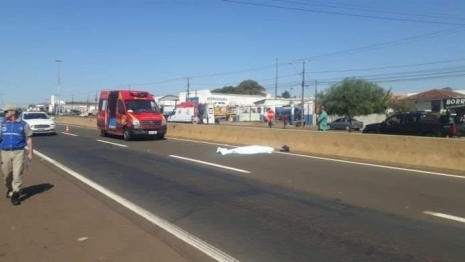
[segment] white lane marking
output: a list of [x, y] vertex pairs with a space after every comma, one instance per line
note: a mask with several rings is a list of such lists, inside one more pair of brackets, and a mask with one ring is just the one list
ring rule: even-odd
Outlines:
[[122, 147], [129, 147], [126, 145], [120, 144], [107, 141], [101, 140], [97, 139], [99, 140], [96, 140], [96, 141], [109, 144]]
[[443, 176], [456, 178], [465, 179], [465, 176], [455, 175], [443, 173], [427, 171], [420, 170], [414, 169], [403, 168], [388, 166], [359, 162], [343, 160], [327, 158], [323, 157], [319, 157], [307, 155], [302, 155], [277, 151], [274, 153], [279, 153], [279, 154], [296, 156], [300, 157], [316, 159], [321, 160], [337, 162], [350, 164], [366, 166], [375, 167], [394, 170], [404, 171], [411, 172], [420, 173], [439, 176]]
[[429, 211], [425, 211], [422, 213], [434, 216], [439, 217], [456, 221], [460, 222], [465, 223], [465, 218], [455, 216], [446, 214], [440, 213]]
[[[315, 159], [329, 161], [358, 165], [375, 167], [380, 168], [403, 171], [419, 173], [439, 176], [450, 177], [454, 178], [465, 179], [465, 176], [455, 175], [445, 173], [425, 171], [421, 170], [414, 169], [402, 168], [390, 166], [371, 164], [367, 163], [343, 160], [335, 159], [330, 158], [305, 155], [275, 151], [275, 153], [300, 157]], [[220, 146], [225, 146], [235, 148], [239, 147], [236, 146], [225, 144], [210, 142], [200, 141], [187, 139], [175, 138], [168, 135], [168, 139], [175, 140], [191, 142], [196, 143], [206, 144]]]
[[[306, 155], [276, 151], [274, 153], [293, 156], [322, 160], [350, 164], [366, 166], [381, 168], [395, 170], [411, 172], [426, 174], [440, 176], [450, 177], [462, 179], [465, 179], [465, 176], [458, 175], [454, 175], [445, 173], [426, 171], [414, 169], [402, 168], [390, 166], [381, 165], [359, 162], [351, 161], [336, 159]], [[234, 148], [237, 148], [238, 146], [229, 145], [225, 144], [209, 142], [200, 141], [185, 139], [183, 139], [168, 137], [170, 139], [190, 142], [197, 143], [214, 145], [221, 146], [226, 146]]]
[[144, 209], [91, 180], [47, 156], [35, 150], [35, 154], [71, 175], [72, 176], [113, 200], [149, 221], [167, 231], [216, 260], [221, 262], [226, 261], [238, 262], [239, 261], [213, 246], [196, 237], [188, 232]]
[[62, 132], [60, 133], [71, 136], [78, 136], [78, 135], [70, 133]]
[[168, 155], [171, 157], [188, 161], [199, 163], [201, 164], [213, 166], [221, 168], [235, 171], [243, 173], [251, 173], [250, 171], [239, 169], [227, 166], [216, 164], [199, 160], [183, 157], [175, 155]]

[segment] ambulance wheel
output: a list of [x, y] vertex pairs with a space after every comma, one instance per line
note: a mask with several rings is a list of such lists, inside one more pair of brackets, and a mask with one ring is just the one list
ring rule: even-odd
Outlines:
[[158, 134], [157, 137], [157, 139], [161, 139], [159, 140], [164, 139], [165, 135], [166, 134]]
[[130, 131], [126, 126], [124, 129], [124, 131], [123, 136], [125, 141], [130, 141], [132, 139]]
[[107, 134], [104, 130], [100, 130], [100, 136], [105, 137], [107, 136]]

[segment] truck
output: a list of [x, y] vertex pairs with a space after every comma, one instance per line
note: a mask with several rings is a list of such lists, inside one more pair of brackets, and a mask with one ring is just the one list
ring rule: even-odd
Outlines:
[[163, 139], [167, 132], [167, 126], [165, 118], [161, 112], [159, 105], [155, 101], [154, 96], [150, 93], [146, 91], [128, 90], [108, 90], [101, 91], [99, 100], [97, 116], [97, 126], [102, 136], [113, 135], [122, 136], [127, 141], [131, 140], [137, 137], [148, 138], [154, 138]]

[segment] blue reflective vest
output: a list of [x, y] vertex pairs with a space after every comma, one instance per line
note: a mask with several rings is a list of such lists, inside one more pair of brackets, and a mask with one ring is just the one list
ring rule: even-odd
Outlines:
[[26, 139], [25, 131], [24, 130], [27, 124], [25, 121], [20, 121], [12, 122], [6, 119], [1, 122], [1, 150], [21, 150], [25, 148], [27, 144]]

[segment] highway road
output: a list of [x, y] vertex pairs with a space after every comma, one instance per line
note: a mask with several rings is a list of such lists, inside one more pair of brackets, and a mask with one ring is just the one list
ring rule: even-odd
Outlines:
[[282, 153], [251, 155], [216, 155], [218, 145], [170, 138], [150, 141], [125, 141], [119, 138], [101, 137], [96, 129], [72, 127], [69, 134], [60, 133], [56, 136], [39, 136], [34, 138], [36, 150], [146, 210], [168, 221], [240, 261], [465, 261], [465, 177], [444, 174], [395, 169]]

